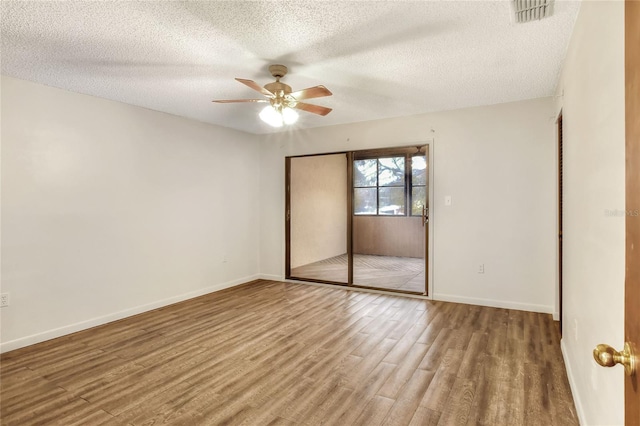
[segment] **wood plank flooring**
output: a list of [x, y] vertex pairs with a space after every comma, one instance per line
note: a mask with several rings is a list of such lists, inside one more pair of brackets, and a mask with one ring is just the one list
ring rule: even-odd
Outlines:
[[[424, 293], [425, 289], [424, 259], [403, 257], [354, 254], [354, 285], [384, 289], [409, 291], [419, 293]], [[331, 281], [346, 283], [348, 278], [348, 256], [344, 254], [291, 269], [291, 277]]]
[[559, 346], [558, 334], [550, 315], [356, 292], [291, 283], [257, 281], [2, 355], [0, 397], [2, 425], [298, 425], [578, 425]]

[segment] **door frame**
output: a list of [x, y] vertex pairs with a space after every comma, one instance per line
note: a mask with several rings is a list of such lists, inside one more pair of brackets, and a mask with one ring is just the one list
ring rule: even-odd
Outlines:
[[[640, 297], [640, 263], [637, 259], [640, 248], [640, 163], [640, 121], [637, 116], [640, 111], [640, 53], [637, 48], [640, 37], [640, 1], [625, 0], [625, 164], [625, 253], [625, 342], [629, 343], [635, 351], [636, 361], [639, 361], [640, 341], [640, 316], [638, 312], [638, 301]], [[634, 375], [625, 375], [625, 425], [640, 425], [640, 370]]]
[[557, 209], [557, 214], [558, 218], [557, 225], [558, 226], [557, 233], [558, 238], [557, 241], [558, 246], [557, 261], [557, 295], [559, 328], [560, 336], [563, 336], [563, 205], [564, 201], [563, 196], [563, 190], [564, 184], [563, 180], [564, 158], [563, 152], [564, 148], [563, 141], [564, 137], [563, 120], [563, 113], [561, 109], [556, 120], [557, 138], [557, 198], [558, 202]]

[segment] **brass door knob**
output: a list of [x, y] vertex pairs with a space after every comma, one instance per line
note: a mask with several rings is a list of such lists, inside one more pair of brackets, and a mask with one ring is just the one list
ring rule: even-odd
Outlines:
[[604, 344], [597, 345], [593, 352], [594, 360], [600, 365], [604, 367], [612, 367], [618, 364], [622, 364], [624, 367], [627, 375], [632, 375], [636, 373], [637, 360], [635, 355], [629, 342], [625, 342], [624, 349], [623, 351], [617, 351], [611, 346]]

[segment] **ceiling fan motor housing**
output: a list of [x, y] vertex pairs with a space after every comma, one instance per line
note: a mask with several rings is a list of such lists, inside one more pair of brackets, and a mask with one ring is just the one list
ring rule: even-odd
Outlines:
[[279, 82], [272, 82], [274, 83], [269, 83], [264, 86], [265, 90], [266, 89], [277, 96], [275, 97], [280, 97], [288, 94], [292, 92], [292, 90], [290, 86], [286, 84]]
[[274, 78], [279, 79], [283, 77], [287, 74], [288, 70], [289, 69], [285, 66], [280, 64], [274, 64], [269, 66], [269, 71], [272, 75]]
[[279, 79], [287, 74], [287, 67], [283, 65], [276, 65], [278, 64], [269, 66], [269, 70], [276, 81], [265, 85], [264, 88], [276, 96], [270, 99], [272, 106], [278, 110], [284, 107], [295, 107], [295, 101], [292, 97], [286, 96], [292, 93], [292, 88], [288, 85], [279, 81]]
[[286, 66], [279, 64], [274, 64], [269, 66], [269, 70], [273, 77], [276, 78], [276, 81], [265, 85], [264, 88], [274, 94], [276, 96], [271, 99], [271, 104], [278, 109], [282, 108], [283, 106], [287, 106], [292, 99], [285, 99], [286, 95], [290, 94], [292, 90], [290, 86], [279, 81], [283, 77], [287, 74], [288, 70]]

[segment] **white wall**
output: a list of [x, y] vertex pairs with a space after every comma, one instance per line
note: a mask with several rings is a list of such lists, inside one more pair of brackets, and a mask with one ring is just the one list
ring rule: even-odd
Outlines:
[[2, 292], [10, 292], [11, 305], [0, 310], [2, 351], [9, 350], [251, 279], [258, 275], [258, 147], [255, 136], [123, 104], [2, 76]]
[[624, 341], [624, 292], [625, 218], [606, 216], [606, 210], [625, 210], [624, 63], [624, 2], [600, 2], [584, 1], [577, 19], [558, 91], [565, 94], [558, 101], [557, 110], [563, 110], [565, 209], [563, 233], [564, 237], [564, 334], [562, 345], [571, 384], [579, 414], [584, 425], [622, 425], [624, 420], [623, 368], [607, 369], [597, 366], [591, 355], [593, 348], [601, 342], [621, 348]]
[[[131, 106], [2, 77], [2, 292], [11, 292], [11, 306], [2, 309], [2, 351], [15, 348], [256, 277], [284, 278], [284, 156], [416, 144], [433, 140], [435, 199], [431, 209], [434, 245], [434, 298], [546, 312], [554, 311], [555, 245], [555, 179], [554, 104], [551, 98], [262, 136], [258, 137]], [[443, 206], [444, 194], [453, 196], [453, 206]], [[477, 274], [478, 263], [485, 263], [486, 274]]]
[[[556, 218], [554, 104], [552, 97], [535, 100], [392, 119], [296, 131], [264, 136], [260, 144], [261, 180], [261, 273], [276, 278], [284, 277], [284, 156], [292, 155], [420, 144], [434, 138], [434, 169], [435, 201], [430, 211], [434, 226], [434, 298], [439, 299], [546, 312], [554, 312]], [[452, 195], [452, 206], [444, 207], [444, 195]], [[485, 263], [485, 274], [477, 274], [478, 263]]]
[[347, 239], [347, 191], [346, 187], [347, 177], [347, 157], [343, 154], [300, 157], [291, 158], [291, 181], [290, 185], [291, 201], [291, 269], [346, 253]]

